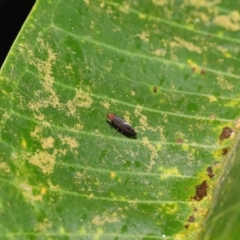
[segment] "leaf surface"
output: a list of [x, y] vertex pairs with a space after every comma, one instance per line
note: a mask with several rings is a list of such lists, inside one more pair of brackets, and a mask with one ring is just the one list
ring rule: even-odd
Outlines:
[[[239, 14], [234, 10], [236, 6], [218, 2], [189, 3], [185, 1], [173, 4], [166, 1], [135, 1], [131, 2], [113, 1], [53, 1], [39, 0], [15, 42], [1, 71], [1, 154], [1, 216], [4, 220], [0, 225], [1, 235], [12, 238], [35, 239], [54, 237], [74, 239], [194, 239], [198, 234], [207, 211], [212, 202], [212, 192], [224, 165], [223, 156], [231, 144], [231, 140], [218, 140], [224, 127], [236, 128], [234, 121], [239, 116], [239, 52]], [[108, 124], [106, 113], [115, 113], [131, 125], [137, 133], [137, 139], [128, 138], [117, 131]]]

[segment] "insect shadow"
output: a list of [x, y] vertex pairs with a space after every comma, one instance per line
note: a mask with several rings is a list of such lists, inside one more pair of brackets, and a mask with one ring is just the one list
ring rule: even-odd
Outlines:
[[137, 139], [137, 136], [136, 135], [134, 136], [131, 134], [125, 131], [123, 131], [117, 126], [112, 122], [111, 122], [107, 120], [106, 121], [107, 123], [118, 132], [127, 137], [133, 139]]

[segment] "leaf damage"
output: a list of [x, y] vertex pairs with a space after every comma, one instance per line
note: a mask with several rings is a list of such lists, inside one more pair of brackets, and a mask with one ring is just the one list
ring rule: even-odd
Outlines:
[[197, 201], [198, 201], [202, 200], [206, 195], [207, 197], [207, 189], [208, 187], [207, 182], [205, 179], [200, 185], [196, 186], [196, 193], [194, 197], [192, 198]]

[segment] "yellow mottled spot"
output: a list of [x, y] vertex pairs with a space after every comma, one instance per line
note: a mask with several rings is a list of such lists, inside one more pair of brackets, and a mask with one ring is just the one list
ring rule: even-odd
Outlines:
[[101, 133], [100, 132], [99, 129], [95, 129], [97, 130], [93, 131], [97, 134]]
[[146, 116], [141, 113], [142, 109], [142, 107], [138, 106], [137, 109], [135, 109], [134, 113], [138, 118], [141, 125], [142, 130], [145, 130], [143, 131], [147, 130], [148, 126], [147, 120], [147, 116]]
[[80, 130], [84, 128], [84, 125], [80, 123], [78, 123], [74, 125], [74, 129], [76, 130]]
[[221, 37], [224, 36], [224, 32], [220, 31], [219, 32], [218, 30], [217, 35]]
[[[29, 102], [28, 107], [34, 111], [36, 113], [35, 116], [39, 120], [44, 117], [41, 112], [40, 112], [42, 108], [47, 108], [45, 107], [51, 106], [55, 108], [60, 106], [61, 104], [59, 100], [58, 96], [53, 88], [54, 81], [54, 77], [52, 73], [53, 71], [52, 69], [55, 63], [55, 61], [57, 57], [57, 55], [42, 38], [38, 38], [37, 41], [40, 46], [43, 50], [47, 51], [47, 57], [43, 59], [35, 57], [32, 52], [28, 52], [29, 59], [29, 63], [37, 68], [39, 76], [41, 79], [41, 83], [44, 90], [39, 89], [34, 92], [34, 94], [38, 100], [34, 100]], [[44, 93], [47, 97], [45, 98], [39, 97]]]
[[[160, 135], [161, 141], [162, 141], [166, 140], [163, 132], [164, 129], [160, 126], [150, 126], [148, 123], [148, 121], [147, 116], [142, 113], [142, 106], [140, 106], [138, 105], [136, 109], [135, 108], [134, 113], [138, 120], [140, 124], [140, 126], [138, 126], [137, 130], [148, 131], [158, 132], [158, 130]], [[164, 122], [164, 118], [163, 116], [163, 120]], [[157, 146], [156, 147], [157, 149]]]
[[217, 49], [222, 53], [223, 53], [224, 56], [228, 58], [231, 58], [232, 56], [228, 51], [228, 49], [222, 46], [217, 46]]
[[218, 50], [224, 54], [224, 53], [228, 51], [228, 49], [222, 46], [217, 46], [217, 50]]
[[125, 110], [124, 116], [123, 116], [125, 121], [129, 123], [130, 121], [130, 112], [126, 111]]
[[70, 65], [66, 65], [65, 69], [66, 68], [68, 70], [72, 70], [72, 66]]
[[144, 14], [140, 14], [137, 16], [141, 19], [146, 19], [148, 17]]
[[66, 232], [63, 226], [60, 226], [59, 228], [59, 232], [61, 235], [66, 233]]
[[236, 129], [240, 129], [240, 119], [239, 119], [235, 121], [235, 127]]
[[188, 24], [187, 27], [189, 29], [194, 30], [194, 25], [192, 24]]
[[58, 136], [60, 139], [62, 143], [63, 144], [64, 144], [68, 145], [71, 149], [76, 148], [79, 146], [79, 145], [76, 139], [73, 139], [75, 138], [59, 135]]
[[202, 12], [193, 12], [196, 14], [194, 15], [198, 17], [202, 20], [200, 21], [207, 22], [209, 21], [209, 17], [206, 13]]
[[35, 193], [34, 189], [33, 188], [29, 183], [25, 182], [21, 182], [18, 180], [16, 180], [18, 185], [18, 188], [21, 189], [21, 193], [22, 193], [26, 200], [32, 203], [36, 201], [42, 201], [42, 195], [40, 194]]
[[45, 195], [47, 191], [47, 189], [46, 188], [42, 188], [41, 191], [41, 195]]
[[46, 152], [35, 152], [33, 155], [28, 158], [28, 161], [32, 164], [37, 166], [44, 172], [42, 173], [48, 174], [52, 173], [54, 168], [55, 162], [55, 158], [57, 157], [53, 154], [50, 154]]
[[114, 192], [110, 192], [111, 197], [115, 197], [115, 193]]
[[8, 163], [2, 162], [0, 164], [1, 173], [3, 171], [8, 173], [11, 172], [9, 166], [6, 164]]
[[159, 6], [163, 6], [168, 3], [168, 0], [152, 0], [152, 3], [155, 5]]
[[230, 83], [228, 83], [230, 82], [224, 79], [226, 78], [222, 77], [224, 76], [218, 75], [216, 78], [220, 87], [223, 89], [227, 90], [231, 90], [233, 89], [233, 85]]
[[208, 97], [210, 102], [212, 103], [213, 102], [217, 101], [217, 98], [216, 97], [211, 95], [211, 96]]
[[86, 229], [83, 227], [81, 227], [78, 232], [79, 232], [80, 235], [85, 235], [86, 233]]
[[122, 12], [127, 14], [129, 11], [129, 7], [130, 7], [128, 2], [124, 2], [124, 4], [119, 7], [119, 10]]
[[148, 33], [144, 31], [143, 30], [141, 34], [137, 34], [138, 37], [143, 41], [147, 43], [149, 42], [149, 33]]
[[218, 160], [222, 159], [222, 150], [218, 150], [213, 153], [214, 159]]
[[228, 73], [230, 73], [230, 74], [234, 71], [234, 67], [228, 67]]
[[151, 153], [150, 156], [150, 162], [148, 166], [147, 166], [149, 170], [151, 170], [153, 166], [154, 165], [157, 163], [153, 160], [156, 159], [158, 157], [157, 148], [157, 147], [152, 144], [147, 137], [144, 137], [142, 140], [143, 145], [149, 149]]
[[53, 148], [54, 141], [54, 137], [53, 139], [51, 136], [47, 138], [42, 138], [41, 140], [41, 144], [43, 149], [48, 149]]
[[174, 213], [177, 212], [178, 209], [178, 205], [176, 204], [172, 204], [170, 205], [165, 205], [165, 209], [167, 215], [168, 213], [169, 215]]
[[118, 213], [111, 213], [105, 212], [102, 216], [98, 215], [97, 215], [92, 219], [92, 223], [96, 225], [101, 226], [107, 223], [114, 223], [119, 221], [121, 219], [118, 219], [117, 214]]
[[103, 106], [107, 109], [109, 109], [110, 105], [109, 102], [103, 101], [101, 102], [100, 102], [102, 106]]
[[88, 195], [89, 200], [90, 199], [94, 198], [94, 194], [92, 193]]
[[159, 197], [164, 196], [165, 193], [161, 192], [158, 192], [157, 194]]
[[[238, 17], [236, 18], [237, 15], [233, 14], [234, 15], [229, 14], [231, 15], [217, 15], [214, 20], [214, 23], [228, 30], [234, 31], [238, 31], [240, 30], [240, 26], [239, 21], [235, 21]], [[233, 20], [234, 18], [234, 22]]]
[[84, 90], [78, 89], [73, 99], [68, 101], [66, 104], [66, 105], [68, 109], [68, 114], [70, 115], [74, 115], [77, 109], [77, 107], [84, 108], [90, 108], [93, 102], [93, 100], [90, 95], [89, 93], [82, 91]]
[[189, 6], [194, 6], [196, 8], [202, 7], [207, 8], [209, 8], [215, 5], [220, 3], [222, 1], [218, 0], [210, 0], [212, 1], [206, 0], [200, 0], [202, 1], [196, 0], [184, 0], [182, 6], [183, 7], [187, 6], [191, 5]]
[[157, 145], [157, 149], [158, 151], [161, 150], [162, 146], [162, 144], [158, 143]]
[[160, 56], [165, 56], [166, 52], [166, 50], [162, 49], [157, 49], [151, 53], [155, 54], [153, 55]]
[[135, 92], [133, 91], [130, 92], [131, 96], [135, 96]]
[[112, 179], [113, 178], [117, 175], [116, 174], [115, 172], [111, 172], [110, 174]]
[[126, 197], [124, 196], [120, 196], [119, 199], [123, 201], [127, 200], [126, 199]]
[[22, 147], [26, 149], [27, 147], [27, 143], [25, 139], [22, 139], [21, 143]]
[[190, 59], [188, 59], [187, 63], [190, 67], [195, 69], [195, 72], [199, 72], [200, 70], [198, 64], [193, 61]]
[[225, 53], [225, 55], [224, 53], [225, 57], [230, 58], [232, 58], [232, 55], [229, 53]]
[[189, 147], [187, 144], [183, 144], [181, 145], [183, 150], [186, 151], [188, 151]]
[[31, 133], [30, 131], [31, 137], [38, 139], [39, 139], [42, 132], [42, 128], [38, 126], [36, 126], [34, 130], [35, 131], [31, 131]]
[[162, 172], [161, 173], [160, 178], [163, 179], [168, 178], [170, 176], [181, 176], [181, 175], [177, 167], [169, 168], [158, 167], [158, 171]]
[[186, 239], [186, 233], [177, 233], [174, 237], [175, 240], [181, 240]]
[[175, 47], [183, 47], [192, 52], [198, 52], [196, 53], [200, 54], [202, 53], [202, 49], [199, 47], [195, 45], [191, 42], [187, 42], [187, 41], [178, 37], [174, 37], [175, 42], [176, 40], [175, 45]]
[[224, 106], [233, 107], [239, 106], [240, 102], [240, 100], [236, 99], [233, 99], [229, 101], [224, 104]]
[[34, 231], [44, 232], [48, 230], [46, 229], [50, 229], [53, 225], [49, 220], [50, 219], [45, 218], [44, 219], [36, 223], [35, 228], [34, 226]]
[[237, 22], [240, 21], [240, 13], [237, 11], [232, 11], [230, 14], [231, 19], [233, 22]]
[[190, 59], [188, 59], [187, 62], [187, 64], [193, 66], [197, 66], [197, 64], [193, 61]]

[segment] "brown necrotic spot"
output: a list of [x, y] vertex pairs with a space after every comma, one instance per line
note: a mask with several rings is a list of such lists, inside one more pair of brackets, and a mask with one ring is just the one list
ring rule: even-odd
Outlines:
[[210, 167], [206, 167], [208, 168], [206, 169], [208, 173], [208, 176], [211, 178], [215, 176], [213, 173], [213, 170], [211, 166], [208, 166]]
[[192, 214], [187, 221], [190, 222], [194, 222], [195, 220], [195, 218]]
[[157, 87], [155, 85], [153, 88], [153, 92], [156, 93], [157, 93]]
[[216, 119], [216, 117], [213, 113], [211, 116], [210, 114], [210, 119], [214, 119], [212, 120]]
[[182, 138], [180, 138], [175, 141], [178, 143], [183, 143], [184, 142]]
[[228, 152], [229, 148], [226, 148], [222, 149], [222, 155], [226, 155]]
[[184, 226], [187, 230], [189, 228], [189, 224], [187, 224]]
[[229, 138], [233, 132], [232, 128], [228, 127], [224, 127], [222, 131], [222, 132], [219, 137], [221, 141], [222, 140]]
[[195, 199], [197, 201], [199, 201], [203, 199], [203, 196], [204, 198], [207, 194], [207, 183], [205, 179], [200, 185], [196, 186], [196, 193], [194, 197], [192, 198]]

